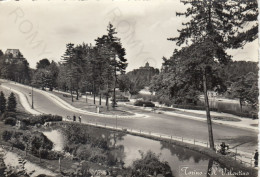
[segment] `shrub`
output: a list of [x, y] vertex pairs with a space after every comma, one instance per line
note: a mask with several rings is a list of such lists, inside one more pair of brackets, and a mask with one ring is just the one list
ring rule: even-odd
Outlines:
[[45, 122], [58, 121], [62, 121], [62, 117], [57, 115], [43, 114], [44, 115], [31, 116], [26, 118], [22, 118], [21, 121], [25, 123], [27, 125], [31, 125], [42, 124], [42, 126]]
[[1, 116], [2, 121], [3, 120], [9, 117], [17, 118], [16, 117], [16, 113], [12, 112], [9, 112], [5, 111]]
[[149, 101], [147, 101], [137, 100], [134, 104], [135, 106], [139, 106], [150, 107], [155, 107], [155, 104]]
[[6, 141], [10, 140], [12, 136], [12, 132], [10, 131], [5, 130], [2, 135], [3, 140]]
[[162, 162], [159, 160], [159, 156], [154, 153], [150, 151], [149, 151], [145, 154], [141, 152], [141, 159], [135, 160], [133, 163], [132, 176], [146, 177], [149, 176], [156, 174], [163, 174], [163, 176], [168, 175], [168, 176], [172, 176], [171, 168], [170, 167], [167, 162]]
[[11, 112], [15, 112], [16, 110], [17, 103], [16, 98], [13, 92], [12, 91], [9, 97], [8, 96], [7, 106], [7, 110]]
[[7, 117], [9, 118], [6, 118], [4, 123], [10, 125], [15, 126], [16, 124], [16, 119], [12, 117]]
[[62, 156], [61, 155], [59, 152], [43, 149], [41, 150], [40, 151], [41, 158], [51, 160], [55, 160], [60, 159], [58, 158]]
[[17, 140], [13, 142], [13, 147], [15, 147], [22, 150], [25, 150], [25, 146], [21, 141], [17, 141]]

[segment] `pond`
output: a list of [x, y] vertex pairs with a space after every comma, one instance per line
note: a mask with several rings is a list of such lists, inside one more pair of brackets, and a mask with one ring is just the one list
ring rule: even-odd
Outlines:
[[[142, 152], [146, 152], [150, 150], [155, 153], [160, 155], [160, 159], [167, 162], [170, 166], [173, 174], [176, 177], [212, 176], [220, 176], [227, 177], [235, 175], [228, 175], [225, 171], [226, 169], [222, 167], [207, 156], [206, 156], [194, 151], [164, 142], [162, 142], [145, 138], [122, 133], [115, 132], [103, 129], [99, 129], [99, 131], [95, 132], [95, 136], [102, 138], [107, 137], [112, 137], [110, 140], [111, 145], [120, 147], [113, 153], [116, 158], [124, 162], [125, 167], [132, 165], [133, 161], [141, 157], [140, 151]], [[65, 140], [65, 138], [60, 131], [54, 130], [43, 132], [50, 140], [54, 142], [54, 149], [60, 150], [64, 147], [64, 143], [60, 140]], [[207, 175], [208, 169], [212, 169], [211, 175]]]

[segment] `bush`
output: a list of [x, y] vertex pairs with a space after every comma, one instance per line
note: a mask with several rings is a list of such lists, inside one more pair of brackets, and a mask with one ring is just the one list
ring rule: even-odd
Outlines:
[[25, 150], [25, 146], [21, 141], [17, 141], [17, 140], [13, 142], [13, 147], [15, 147], [22, 150]]
[[8, 111], [4, 112], [1, 116], [2, 121], [3, 120], [9, 117], [17, 118], [16, 117], [16, 113], [12, 112], [6, 112]]
[[45, 115], [30, 116], [32, 117], [22, 118], [21, 121], [23, 122], [27, 125], [34, 125], [39, 124], [43, 125], [46, 122], [58, 121], [62, 121], [62, 117], [57, 115], [43, 114]]
[[59, 152], [43, 149], [41, 151], [40, 150], [41, 158], [51, 160], [55, 160], [59, 159], [60, 156], [61, 158], [61, 154]]
[[155, 107], [155, 104], [149, 101], [147, 101], [137, 100], [134, 104], [135, 106], [139, 106], [150, 107]]
[[16, 119], [12, 117], [7, 117], [9, 118], [6, 118], [4, 123], [9, 125], [14, 126], [16, 125]]
[[6, 141], [10, 140], [12, 136], [12, 132], [10, 131], [5, 130], [2, 135], [3, 140]]
[[146, 152], [145, 154], [141, 152], [141, 159], [135, 160], [133, 163], [132, 176], [146, 177], [149, 176], [156, 174], [155, 176], [158, 174], [163, 174], [163, 176], [168, 175], [168, 176], [172, 176], [171, 168], [170, 167], [167, 162], [162, 162], [159, 160], [159, 156], [154, 153], [150, 151]]

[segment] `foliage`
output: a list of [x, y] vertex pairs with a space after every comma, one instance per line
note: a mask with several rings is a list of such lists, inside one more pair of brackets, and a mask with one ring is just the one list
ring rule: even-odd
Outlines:
[[61, 121], [62, 121], [62, 117], [57, 115], [45, 114], [41, 115], [37, 115], [23, 118], [20, 118], [20, 121], [24, 122], [27, 125], [34, 125], [39, 124], [43, 125], [46, 122]]
[[7, 124], [14, 126], [16, 125], [16, 119], [12, 117], [9, 117], [5, 119], [4, 123]]
[[145, 177], [153, 175], [155, 176], [158, 174], [166, 175], [168, 176], [172, 176], [172, 173], [170, 167], [167, 162], [161, 162], [159, 159], [159, 155], [157, 155], [154, 153], [150, 151], [149, 151], [146, 153], [140, 152], [141, 156], [141, 159], [135, 160], [133, 163], [132, 173], [131, 176], [140, 177]]
[[149, 101], [147, 101], [137, 100], [134, 104], [135, 106], [139, 106], [150, 107], [155, 107], [155, 104]]
[[126, 75], [127, 75], [131, 83], [134, 83], [137, 90], [141, 90], [150, 85], [150, 81], [151, 82], [153, 77], [159, 74], [159, 70], [152, 67], [141, 67], [143, 68], [135, 69], [127, 73]]
[[116, 155], [118, 157], [123, 156], [122, 152], [124, 151], [120, 150], [121, 146], [116, 145], [116, 141], [125, 135], [121, 133], [112, 133], [109, 131], [102, 131], [102, 129], [98, 129], [84, 125], [74, 124], [66, 124], [66, 127], [61, 129], [63, 133], [66, 137], [66, 144], [64, 150], [72, 154], [76, 157], [82, 160], [87, 160], [96, 163], [107, 164], [105, 165], [112, 164], [116, 164], [116, 158], [111, 158]]
[[51, 150], [53, 146], [53, 144], [43, 133], [39, 132], [27, 132], [7, 131], [8, 130], [4, 131], [2, 136], [3, 140], [4, 140], [12, 144], [12, 146], [18, 148], [22, 150], [25, 150], [29, 152], [38, 157], [41, 155], [39, 154], [43, 155], [42, 158], [46, 158], [46, 159], [50, 158], [51, 160], [56, 159], [58, 159], [59, 153], [51, 152]]
[[12, 136], [12, 132], [5, 130], [2, 135], [3, 140], [6, 141], [10, 140]]
[[38, 64], [37, 62], [37, 68], [33, 75], [32, 84], [33, 86], [42, 88], [42, 90], [44, 90], [48, 87], [52, 92], [53, 88], [57, 86], [57, 79], [59, 71], [58, 65], [53, 60], [50, 64], [50, 61], [47, 59], [42, 59], [44, 60], [40, 60]]
[[139, 86], [138, 87], [137, 82], [132, 81], [128, 75], [129, 74], [121, 74], [123, 75], [119, 75], [118, 80], [118, 84], [119, 90], [123, 92], [127, 92], [128, 91], [131, 96], [133, 95], [137, 95], [141, 89], [142, 87], [143, 86]]
[[50, 67], [50, 61], [46, 58], [43, 59], [36, 63], [36, 68], [38, 69], [42, 69], [40, 68], [44, 69], [48, 67], [49, 65]]
[[0, 112], [3, 113], [5, 112], [6, 108], [6, 100], [3, 92], [1, 90], [0, 95]]
[[8, 98], [7, 107], [7, 111], [11, 112], [15, 112], [16, 110], [17, 103], [16, 98], [13, 92], [11, 92], [10, 96]]
[[16, 118], [16, 113], [12, 112], [5, 111], [1, 116], [2, 121], [3, 120], [9, 117], [12, 117]]
[[[205, 1], [194, 1], [184, 0], [183, 3], [191, 5], [189, 6], [184, 13], [178, 13], [175, 15], [184, 16], [188, 22], [182, 24], [183, 28], [179, 32], [179, 37], [170, 38], [169, 40], [176, 41], [177, 46], [186, 45], [179, 51], [175, 51], [174, 55], [177, 61], [181, 63], [180, 68], [185, 75], [182, 77], [176, 78], [177, 81], [184, 82], [184, 86], [189, 87], [189, 90], [197, 90], [202, 86], [204, 94], [206, 111], [207, 113], [210, 147], [214, 150], [214, 145], [209, 107], [207, 92], [210, 87], [216, 86], [216, 88], [222, 90], [224, 83], [221, 77], [221, 65], [226, 65], [232, 57], [226, 54], [226, 49], [231, 48], [237, 48], [243, 46], [246, 42], [250, 42], [257, 38], [258, 27], [257, 22], [258, 10], [257, 5], [257, 1], [237, 1], [233, 0], [221, 1], [217, 0]], [[195, 83], [191, 81], [196, 81], [196, 85]]]
[[2, 55], [0, 57], [0, 77], [6, 79], [22, 83], [27, 84], [29, 83], [31, 79], [30, 72], [29, 64], [25, 58], [24, 59], [22, 54], [20, 54], [20, 59], [22, 59], [18, 62], [6, 62], [7, 58], [8, 60], [12, 56]]
[[241, 110], [242, 113], [242, 104], [246, 102], [252, 105], [256, 109], [258, 109], [258, 95], [259, 97], [258, 82], [257, 75], [251, 72], [246, 75], [241, 77], [235, 82], [232, 83], [230, 92], [233, 98], [239, 98]]

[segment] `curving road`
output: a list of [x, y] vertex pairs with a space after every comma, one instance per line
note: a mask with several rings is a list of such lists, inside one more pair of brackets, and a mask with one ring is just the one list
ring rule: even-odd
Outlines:
[[[115, 126], [116, 122], [119, 127], [125, 127], [129, 129], [136, 129], [148, 132], [161, 133], [161, 134], [174, 135], [180, 136], [188, 138], [194, 138], [200, 140], [207, 141], [208, 137], [208, 131], [206, 122], [183, 118], [180, 116], [171, 116], [162, 114], [158, 114], [147, 111], [139, 110], [135, 108], [127, 108], [134, 112], [150, 115], [146, 118], [104, 118], [91, 115], [86, 115], [82, 114], [82, 122], [90, 121], [110, 125]], [[257, 132], [218, 124], [213, 124], [213, 132], [214, 138], [217, 143], [224, 141], [228, 143], [233, 147], [238, 147], [239, 150], [251, 153], [257, 148]], [[71, 116], [74, 114], [79, 117], [78, 113], [64, 108], [57, 104], [47, 97], [42, 94], [38, 92], [34, 92], [34, 108], [39, 111], [43, 113], [60, 115], [65, 117], [69, 115]], [[28, 98], [29, 102], [31, 101], [29, 94], [32, 90], [28, 87], [24, 87], [18, 84], [14, 84], [10, 82], [4, 82], [1, 84], [10, 88], [10, 89], [14, 89], [19, 91], [25, 94]]]

